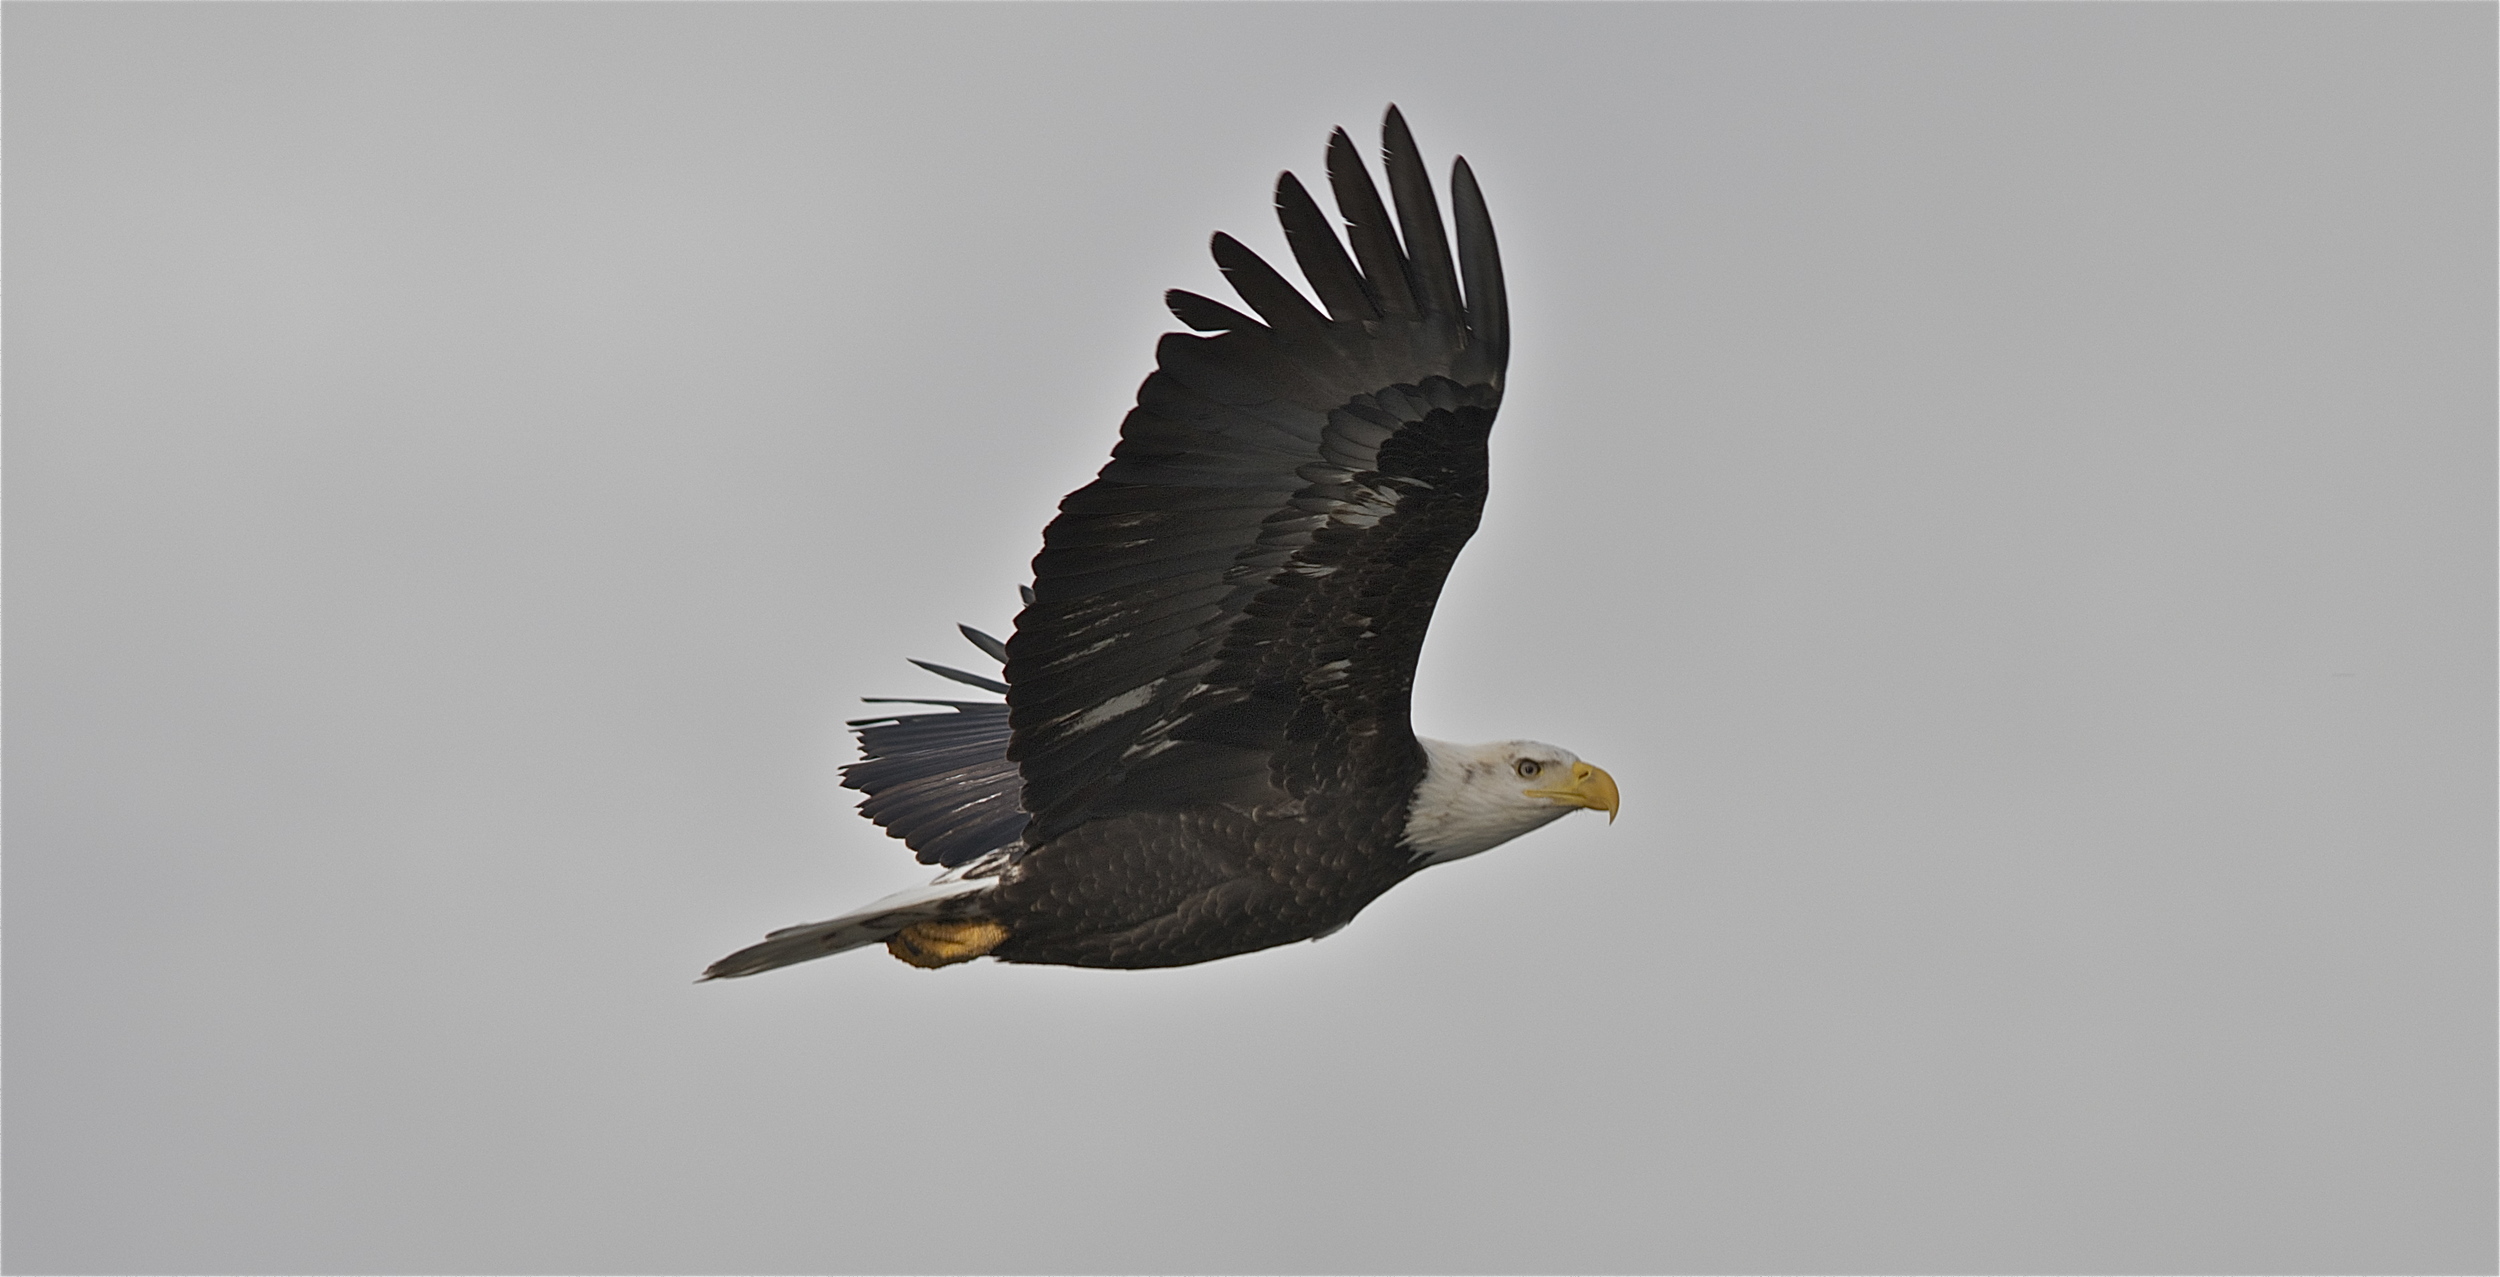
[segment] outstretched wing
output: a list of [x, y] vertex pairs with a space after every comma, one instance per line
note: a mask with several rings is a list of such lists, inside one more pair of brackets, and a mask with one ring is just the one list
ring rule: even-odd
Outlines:
[[1396, 212], [1395, 224], [1347, 134], [1333, 134], [1326, 163], [1352, 256], [1292, 174], [1279, 177], [1276, 206], [1292, 251], [1320, 307], [1229, 235], [1214, 236], [1214, 258], [1256, 318], [1186, 291], [1166, 295], [1174, 314], [1211, 338], [1167, 333], [1107, 467], [1064, 501], [1034, 562], [1035, 592], [1007, 646], [1011, 741], [1034, 845], [1095, 816], [1223, 797], [1292, 796], [1418, 776], [1422, 759], [1408, 722], [1412, 675], [1448, 567], [1477, 524], [1485, 494], [1485, 440], [1500, 399], [1508, 324], [1498, 253], [1483, 199], [1463, 159], [1452, 171], [1457, 266], [1424, 167], [1402, 116], [1392, 106], [1384, 123], [1384, 163]]

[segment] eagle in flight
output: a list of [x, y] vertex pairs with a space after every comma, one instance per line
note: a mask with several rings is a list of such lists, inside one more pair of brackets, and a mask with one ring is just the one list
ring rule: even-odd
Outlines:
[[1390, 107], [1383, 126], [1387, 206], [1345, 131], [1332, 133], [1325, 162], [1345, 241], [1291, 172], [1277, 181], [1276, 209], [1311, 296], [1227, 234], [1213, 236], [1212, 256], [1254, 316], [1184, 290], [1165, 295], [1173, 315], [1198, 334], [1165, 334], [1106, 467], [1063, 501], [1047, 532], [1010, 639], [963, 633], [1005, 668], [999, 680], [917, 661], [927, 670], [1004, 696], [1004, 702], [909, 700], [935, 709], [855, 722], [865, 759], [844, 769], [844, 784], [867, 794], [860, 811], [943, 872], [934, 882], [830, 920], [786, 928], [711, 965], [704, 978], [740, 977], [882, 941], [903, 962], [930, 968], [974, 959], [1129, 969], [1187, 965], [1328, 935], [1417, 870], [1487, 850], [1580, 808], [1618, 811], [1613, 778], [1565, 749], [1525, 740], [1465, 746], [1417, 737], [1410, 725], [1410, 688], [1436, 599], [1487, 498], [1487, 436], [1501, 398], [1509, 337], [1496, 237], [1476, 181], [1463, 158], [1452, 169], [1456, 264], [1427, 172], [1403, 116]]

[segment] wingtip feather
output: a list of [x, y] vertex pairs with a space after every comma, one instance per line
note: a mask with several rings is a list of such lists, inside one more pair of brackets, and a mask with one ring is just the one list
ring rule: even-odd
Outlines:
[[[1187, 290], [1173, 289], [1165, 293], [1166, 308], [1183, 324], [1196, 332], [1217, 332], [1248, 330], [1262, 327], [1255, 320], [1224, 304]], [[1031, 606], [1032, 599], [1027, 598], [1026, 606]]]
[[958, 629], [968, 641], [1003, 665], [1007, 659], [1006, 648], [1004, 642], [982, 631], [968, 625], [959, 624]]
[[1399, 230], [1405, 247], [1409, 276], [1425, 310], [1454, 314], [1460, 309], [1459, 289], [1451, 259], [1448, 240], [1427, 170], [1403, 114], [1392, 104], [1383, 122], [1384, 164], [1387, 171]]
[[957, 682], [1002, 695], [1009, 691], [1008, 685], [999, 681], [946, 666], [914, 658], [907, 658], [913, 664], [924, 670]]

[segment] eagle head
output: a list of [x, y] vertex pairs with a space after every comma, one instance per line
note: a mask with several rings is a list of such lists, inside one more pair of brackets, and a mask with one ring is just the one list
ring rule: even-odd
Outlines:
[[1612, 776], [1567, 750], [1539, 742], [1517, 740], [1465, 746], [1418, 737], [1426, 752], [1426, 771], [1411, 800], [1404, 840], [1427, 865], [1480, 853], [1580, 808], [1604, 810], [1612, 821], [1619, 808], [1619, 794]]

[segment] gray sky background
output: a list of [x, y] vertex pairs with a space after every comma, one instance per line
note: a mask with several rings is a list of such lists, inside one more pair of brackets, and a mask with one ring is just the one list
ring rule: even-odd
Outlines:
[[[17, 1271], [911, 1270], [2490, 1271], [2494, 1268], [2494, 10], [2492, 6], [15, 6], [6, 10], [7, 460], [6, 1265]], [[1517, 315], [1491, 512], [1452, 580], [1418, 684], [1419, 728], [1450, 739], [1545, 738], [1610, 767], [1629, 804], [1412, 881], [1328, 941], [1174, 972], [907, 968], [873, 952], [697, 988], [706, 961], [924, 877], [835, 786], [858, 696], [941, 690], [902, 658], [970, 659], [951, 624], [1003, 627], [1054, 502], [1101, 464], [1178, 285], [1220, 294], [1208, 232], [1278, 250], [1268, 186], [1345, 123], [1370, 147], [1387, 102], [1406, 108], [1437, 173], [1466, 153], [1499, 222]]]

